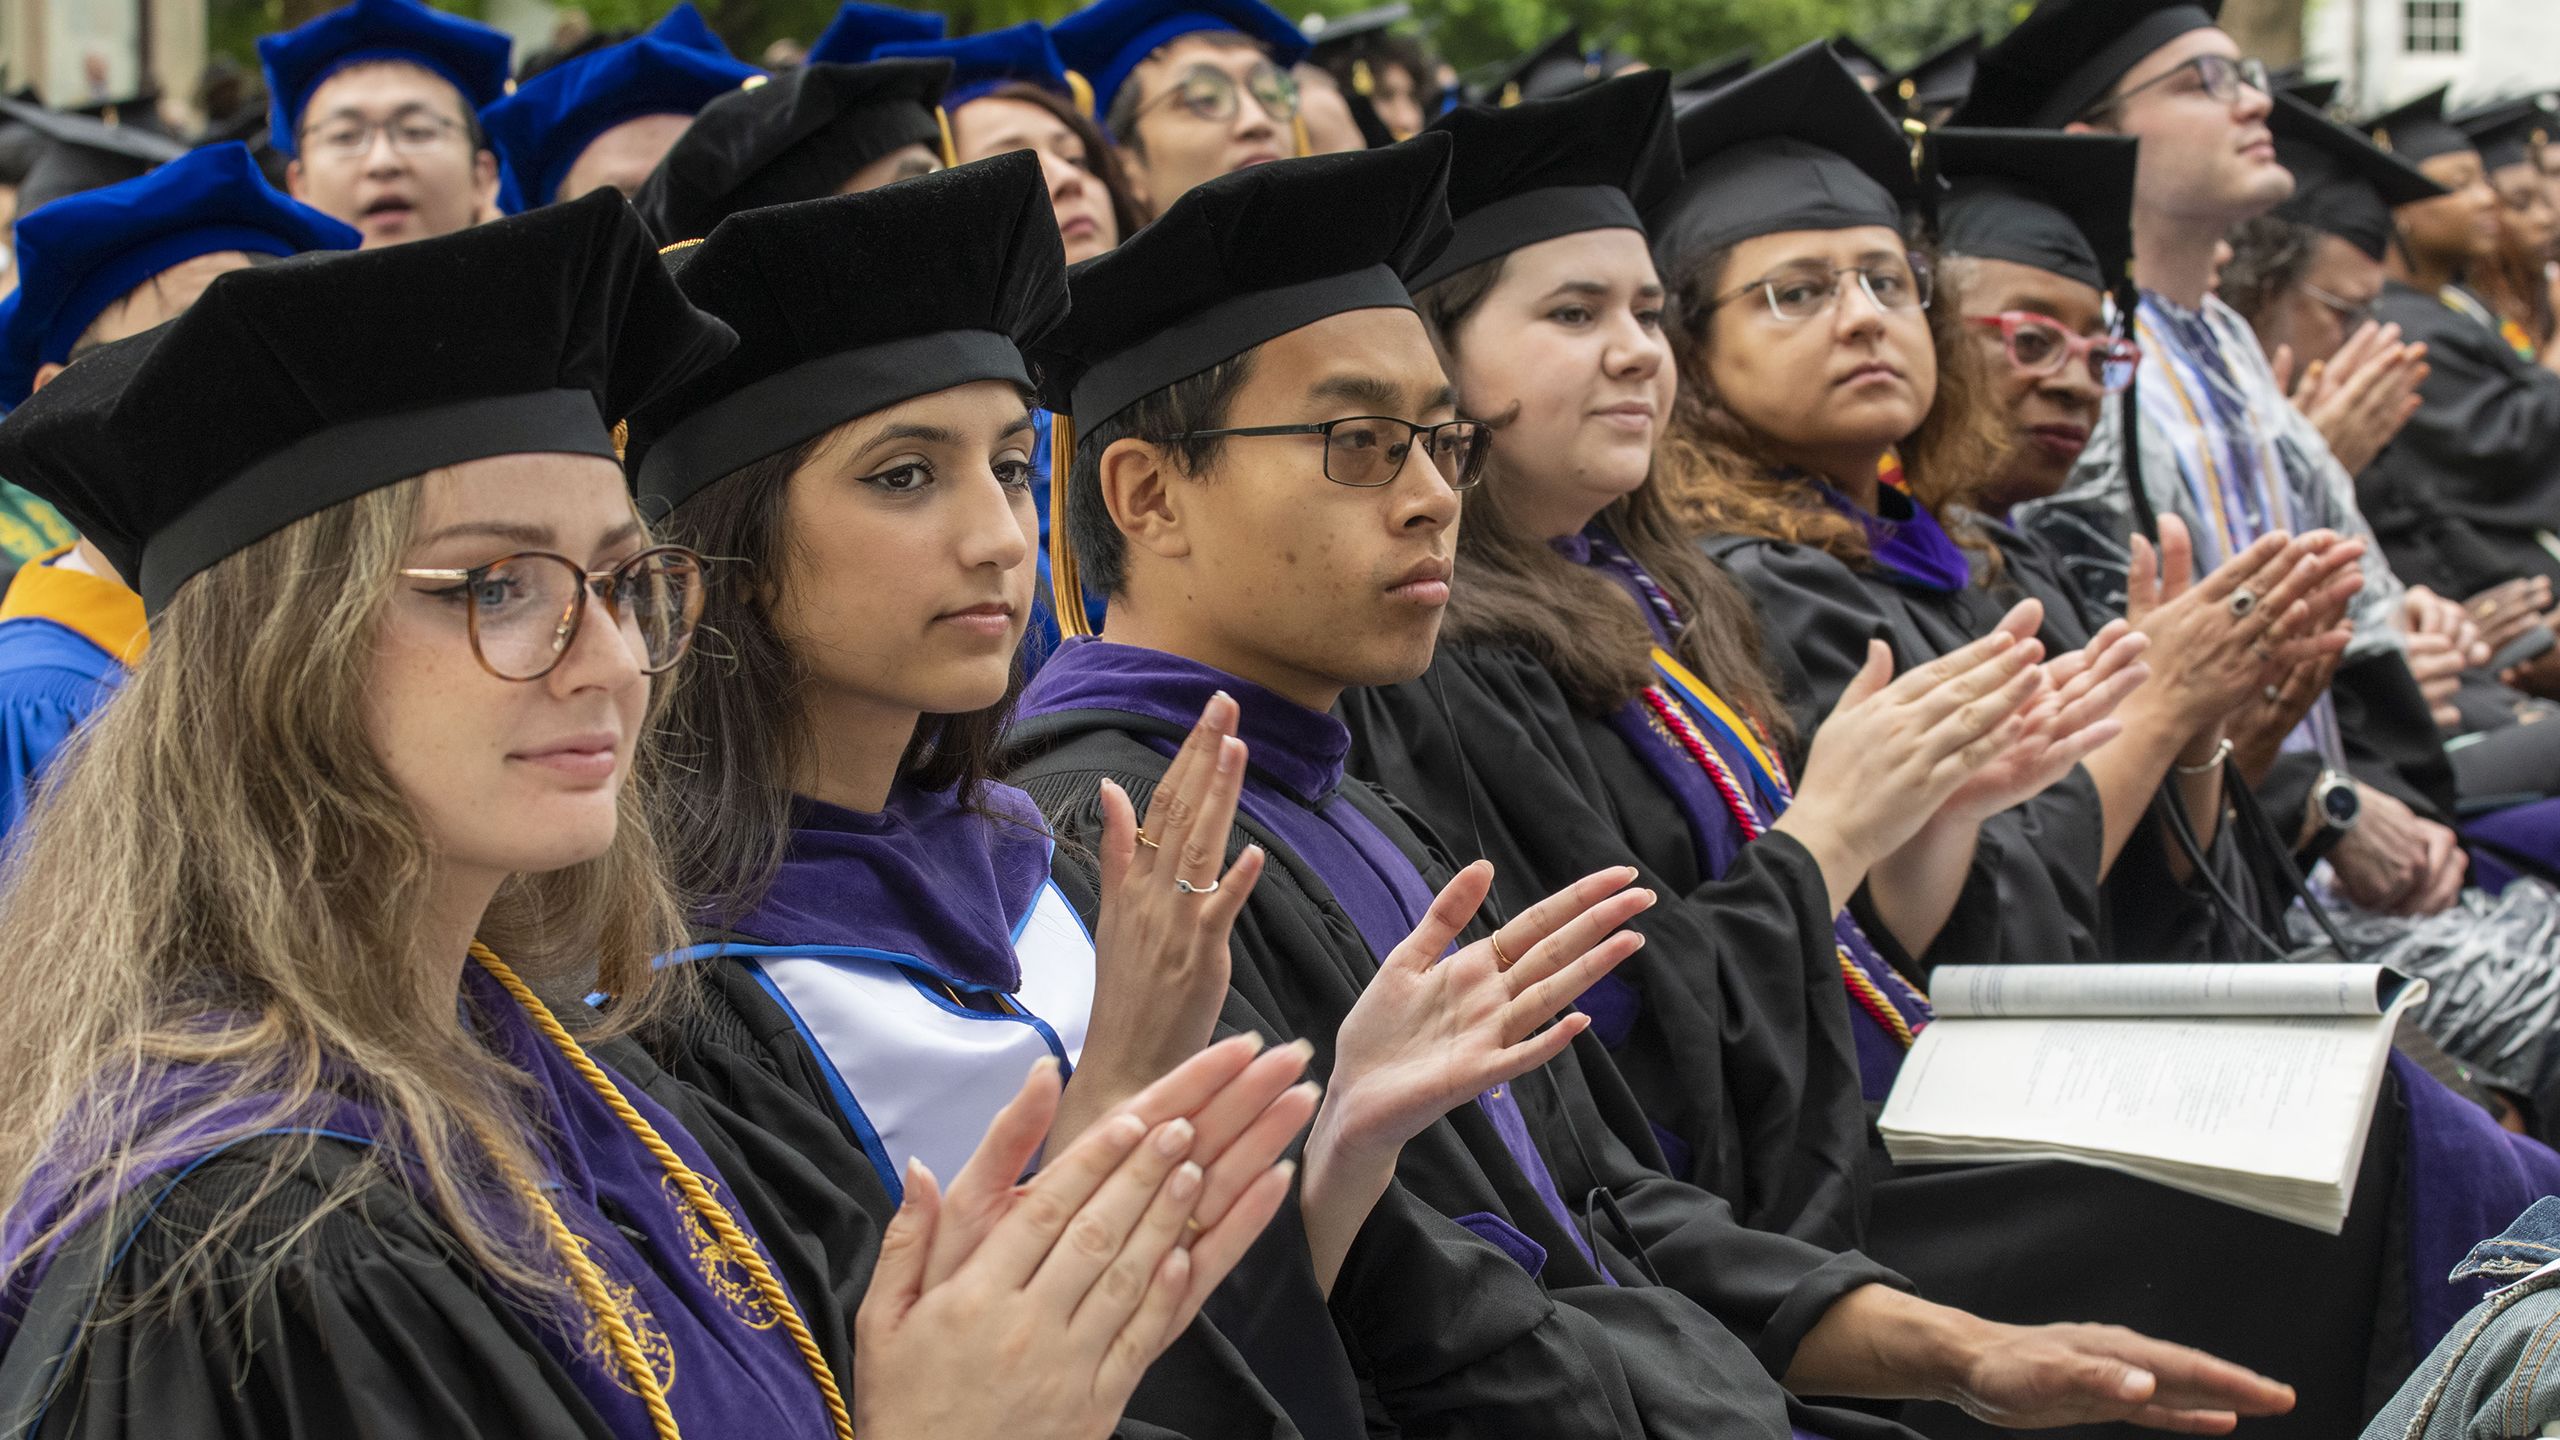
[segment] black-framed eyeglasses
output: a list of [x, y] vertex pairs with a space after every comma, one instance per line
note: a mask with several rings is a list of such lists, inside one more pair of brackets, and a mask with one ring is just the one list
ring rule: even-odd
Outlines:
[[2121, 106], [2135, 95], [2167, 83], [2192, 70], [2202, 93], [2226, 106], [2237, 102], [2242, 85], [2264, 95], [2272, 93], [2269, 71], [2262, 60], [2207, 54], [2192, 58], [2083, 112], [2082, 119], [2095, 118]]
[[1934, 290], [1934, 275], [1925, 259], [1914, 253], [1899, 260], [1852, 267], [1833, 267], [1809, 264], [1789, 267], [1738, 287], [1710, 300], [1705, 308], [1709, 312], [1755, 292], [1764, 293], [1771, 315], [1784, 322], [1799, 323], [1820, 316], [1836, 302], [1845, 279], [1853, 275], [1869, 300], [1882, 312], [1908, 312], [1927, 308]]
[[1181, 432], [1164, 438], [1159, 443], [1207, 439], [1323, 435], [1324, 476], [1334, 483], [1359, 488], [1383, 487], [1397, 479], [1416, 443], [1420, 442], [1444, 481], [1454, 490], [1466, 490], [1481, 482], [1490, 448], [1490, 427], [1479, 420], [1457, 420], [1428, 426], [1395, 417], [1355, 416], [1318, 423], [1229, 428]]
[[1242, 91], [1250, 90], [1259, 106], [1276, 122], [1286, 124], [1297, 116], [1301, 104], [1297, 84], [1289, 74], [1267, 61], [1254, 66], [1242, 85], [1224, 69], [1206, 63], [1196, 64], [1181, 74], [1170, 89], [1142, 104], [1131, 116], [1131, 121], [1167, 104], [1176, 104], [1200, 120], [1222, 124], [1232, 122], [1237, 115]]
[[398, 572], [404, 579], [450, 581], [450, 587], [425, 593], [461, 606], [474, 656], [489, 673], [510, 681], [536, 681], [550, 674], [574, 644], [591, 596], [600, 601], [648, 675], [673, 668], [687, 650], [703, 606], [708, 564], [703, 557], [681, 546], [660, 546], [643, 551], [604, 571], [588, 571], [566, 556], [540, 551], [517, 552], [468, 569], [405, 568]]
[[338, 160], [357, 159], [370, 151], [377, 133], [388, 138], [394, 151], [404, 155], [418, 155], [439, 149], [464, 128], [461, 122], [449, 116], [421, 110], [408, 110], [379, 121], [346, 116], [326, 121], [306, 132], [302, 139], [303, 149], [312, 154]]
[[2371, 318], [2371, 302], [2359, 304], [2336, 295], [2322, 288], [2304, 281], [2299, 282], [2303, 291], [2315, 301], [2335, 314], [2344, 331], [2351, 334]]

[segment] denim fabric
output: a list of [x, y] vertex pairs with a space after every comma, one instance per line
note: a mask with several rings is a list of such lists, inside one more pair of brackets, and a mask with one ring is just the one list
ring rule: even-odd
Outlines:
[[2367, 1426], [2364, 1440], [2506, 1440], [2510, 1437], [2560, 1436], [2560, 1198], [2540, 1199], [2500, 1235], [2475, 1247], [2449, 1279], [2502, 1278], [2508, 1282], [2465, 1316]]

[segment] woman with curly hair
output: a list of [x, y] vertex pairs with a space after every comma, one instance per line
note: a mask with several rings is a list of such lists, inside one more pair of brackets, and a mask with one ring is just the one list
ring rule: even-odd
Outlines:
[[[1662, 477], [1710, 548], [1750, 590], [1808, 682], [1791, 700], [1803, 726], [1834, 708], [1882, 639], [1902, 666], [1918, 665], [2010, 625], [2042, 642], [2065, 697], [2090, 684], [2127, 688], [2122, 737], [2079, 760], [2044, 765], [2023, 784], [1961, 795], [1927, 822], [1918, 852], [1939, 876], [1922, 910], [1871, 889], [1875, 926], [1921, 974], [1948, 960], [1989, 963], [2184, 954], [2220, 913], [2207, 885], [2189, 882], [2185, 852], [2141, 824], [2172, 763], [2185, 763], [2207, 790], [2224, 752], [2219, 731], [2202, 735], [2192, 686], [2123, 676], [2132, 655], [2215, 603], [2258, 644], [2308, 613], [2295, 607], [2314, 575], [2289, 536], [2245, 557], [2241, 603], [2215, 593], [2136, 615], [2143, 638], [2128, 649], [2124, 621], [2092, 622], [2046, 559], [1985, 513], [1987, 489], [2005, 473], [2011, 421], [1973, 327], [1940, 295], [1933, 258], [1907, 241], [1903, 215], [1918, 195], [1904, 138], [1880, 118], [1848, 110], [1777, 133], [1751, 109], [1768, 98], [1757, 78], [1682, 117], [1689, 176], [1654, 228], [1682, 383], [1660, 454]], [[1814, 57], [1789, 65], [1788, 83], [1818, 88], [1845, 80]]]

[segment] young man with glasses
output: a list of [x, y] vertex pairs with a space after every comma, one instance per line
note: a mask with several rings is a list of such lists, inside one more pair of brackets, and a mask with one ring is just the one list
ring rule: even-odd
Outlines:
[[[2245, 321], [2210, 294], [2217, 246], [2229, 230], [2287, 200], [2294, 180], [2276, 158], [2264, 75], [2213, 22], [2216, 6], [2163, 0], [2045, 0], [2007, 39], [1983, 53], [1974, 93], [1956, 119], [1966, 125], [2113, 132], [2141, 139], [2134, 208], [2134, 278], [2139, 285], [2137, 405], [2109, 404], [2070, 485], [2053, 499], [2020, 508], [2019, 520], [2070, 558], [2074, 581], [2108, 608], [2123, 604], [2125, 546], [2133, 510], [2125, 452], [2116, 428], [2138, 413], [2146, 509], [2186, 520], [2201, 564], [2217, 564], [2270, 530], [2368, 537], [2347, 476], [2316, 428], [2289, 401]], [[2324, 694], [2295, 716], [2280, 699], [2236, 722], [2297, 733], [2296, 745], [2257, 784], [2267, 809], [2308, 863], [2333, 852], [2347, 893], [2382, 908], [2443, 910], [2460, 891], [2463, 861], [2450, 829], [2407, 812], [2452, 804], [2440, 743], [2427, 727], [2411, 727], [2369, 770], [2392, 779], [2393, 795], [2348, 776], [2349, 749], [2374, 734], [2359, 705], [2344, 723]], [[2375, 552], [2366, 554], [2364, 588], [2349, 608], [2356, 630], [2340, 672], [2370, 671], [2386, 714], [2423, 706], [2402, 660], [2396, 624], [2404, 589]], [[2397, 778], [2404, 767], [2427, 775], [2425, 787]], [[2365, 811], [2386, 815], [2385, 824], [2360, 826]], [[2332, 690], [2353, 697], [2366, 692], [2342, 682]], [[2368, 856], [2387, 836], [2389, 853]]]
[[[1461, 495], [1483, 478], [1483, 428], [1465, 418], [1405, 283], [1445, 245], [1448, 140], [1429, 134], [1388, 149], [1301, 159], [1204, 183], [1136, 237], [1075, 271], [1070, 317], [1034, 348], [1048, 403], [1074, 435], [1052, 570], [1067, 597], [1087, 578], [1112, 601], [1104, 635], [1066, 642], [1023, 694], [1010, 781], [1031, 793], [1063, 836], [1095, 841], [1105, 777], [1143, 802], [1168, 772], [1163, 716], [1222, 692], [1236, 699], [1247, 767], [1236, 828], [1268, 855], [1236, 927], [1226, 1025], [1315, 1041], [1323, 1068], [1404, 1045], [1358, 1025], [1350, 1007], [1370, 983], [1398, 983], [1447, 951], [1506, 970], [1521, 954], [1473, 923], [1492, 879], [1481, 863], [1455, 878], [1405, 809], [1343, 771], [1351, 736], [1331, 708], [1347, 687], [1412, 680], [1429, 664], [1449, 598]], [[1384, 1155], [1320, 1122], [1306, 1149], [1302, 1209], [1317, 1215], [1338, 1192], [1378, 1199], [1344, 1258], [1330, 1302], [1382, 1410], [1411, 1433], [1646, 1436], [1819, 1434], [1833, 1440], [1886, 1440], [1906, 1433], [1872, 1416], [1792, 1400], [1805, 1395], [1946, 1396], [2024, 1426], [2191, 1411], [2282, 1409], [2284, 1390], [2191, 1350], [2117, 1332], [2002, 1326], [1922, 1301], [1866, 1258], [1742, 1226], [1724, 1200], [1674, 1179], [1624, 1079], [1595, 1039], [1578, 1034], [1556, 1060], [1415, 1127]], [[1591, 876], [1560, 895], [1629, 883], [1625, 867]]]
[[415, 0], [360, 0], [289, 31], [259, 39], [258, 48], [270, 97], [272, 146], [288, 158], [287, 185], [294, 197], [358, 229], [371, 249], [451, 233], [500, 215], [500, 165], [478, 126], [477, 112], [506, 94], [511, 40], [504, 32], [432, 11]]
[[1256, 0], [1100, 0], [1056, 23], [1051, 33], [1062, 59], [1092, 85], [1095, 112], [1120, 150], [1121, 165], [1139, 208], [1152, 217], [1204, 180], [1305, 152], [1298, 84], [1290, 71], [1310, 49], [1307, 39], [1286, 17]]
[[[2071, 579], [2100, 606], [2121, 608], [2133, 505], [2131, 469], [2117, 426], [2139, 423], [2139, 474], [2148, 512], [2184, 519], [2200, 565], [2214, 565], [2267, 532], [2323, 530], [2371, 543], [2354, 485], [2315, 424], [2291, 403], [2246, 321], [2210, 293], [2215, 247], [2233, 226], [2274, 209], [2294, 192], [2268, 124], [2272, 105], [2206, 1], [2046, 0], [2001, 43], [1983, 53], [1976, 88], [1958, 119], [1969, 125], [2114, 131], [2141, 140], [2133, 216], [2141, 362], [2130, 399], [2109, 403], [2065, 491], [2017, 510], [2018, 522], [2066, 555]], [[2459, 905], [2469, 864], [2451, 822], [2461, 801], [2456, 769], [2406, 656], [2461, 638], [2443, 634], [2446, 603], [2412, 603], [2377, 546], [2363, 554], [2364, 587], [2347, 608], [2352, 635], [2333, 675], [2301, 671], [2231, 718], [2232, 728], [2282, 737], [2264, 765], [2242, 767], [2279, 847], [2331, 897], [2358, 956], [2445, 977], [2423, 1018], [2433, 1033], [2456, 1037], [2481, 1072], [2530, 1093], [2560, 1074], [2537, 1035], [2551, 1023], [2539, 976], [2548, 958], [2497, 959], [2518, 950]], [[2281, 941], [2308, 946], [2324, 938], [2298, 906]], [[2422, 1238], [2422, 1268], [2453, 1240], [2442, 1234]], [[2282, 857], [2266, 855], [2271, 880], [2285, 881]]]

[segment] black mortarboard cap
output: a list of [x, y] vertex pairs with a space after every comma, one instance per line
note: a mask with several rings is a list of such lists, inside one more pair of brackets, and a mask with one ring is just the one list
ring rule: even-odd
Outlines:
[[20, 100], [0, 100], [0, 111], [40, 135], [44, 141], [20, 184], [16, 212], [23, 215], [52, 200], [136, 178], [187, 151], [187, 146], [156, 131], [48, 109]]
[[1703, 95], [1718, 90], [1747, 76], [1757, 62], [1757, 50], [1752, 47], [1744, 47], [1676, 73], [1671, 81], [1674, 95], [1685, 98]]
[[1343, 87], [1340, 93], [1365, 146], [1369, 148], [1381, 148], [1396, 143], [1396, 138], [1368, 95], [1355, 88]]
[[1642, 213], [1675, 190], [1683, 173], [1672, 127], [1668, 76], [1648, 70], [1605, 82], [1574, 95], [1500, 108], [1468, 105], [1441, 117], [1428, 128], [1454, 142], [1447, 200], [1455, 227], [1447, 247], [1409, 280], [1416, 291], [1480, 263], [1545, 240], [1597, 229], [1643, 229]]
[[1971, 89], [1985, 37], [1977, 30], [1954, 41], [1889, 77], [1877, 97], [1900, 115], [1923, 118], [1928, 112], [1960, 105]]
[[15, 187], [22, 183], [39, 157], [46, 143], [45, 137], [34, 128], [20, 121], [12, 119], [0, 122], [0, 185]]
[[1893, 67], [1880, 56], [1850, 34], [1841, 33], [1828, 42], [1829, 47], [1853, 77], [1862, 87], [1870, 83], [1880, 83], [1890, 75]]
[[688, 304], [620, 195], [606, 192], [425, 241], [373, 251], [314, 253], [223, 275], [175, 322], [93, 351], [0, 422], [0, 472], [58, 506], [158, 612], [186, 579], [287, 525], [367, 492], [445, 466], [508, 453], [615, 454], [610, 426], [635, 407], [722, 356], [735, 340], [725, 325]]
[[2335, 102], [2342, 83], [2336, 79], [2316, 80], [2309, 77], [2305, 67], [2297, 64], [2271, 71], [2271, 83], [2277, 93], [2291, 94], [2316, 110], [2327, 111]]
[[1022, 348], [1067, 312], [1066, 263], [1041, 164], [1031, 152], [1018, 151], [881, 189], [740, 213], [723, 221], [706, 241], [670, 256], [686, 296], [737, 331], [741, 343], [727, 358], [631, 415], [627, 457], [644, 505], [654, 514], [680, 504], [720, 478], [844, 423], [918, 396], [982, 380], [1031, 384]]
[[2048, 271], [2111, 293], [2127, 279], [2132, 255], [2131, 223], [2138, 142], [2130, 137], [2013, 130], [1944, 128], [1928, 136], [1937, 171], [1949, 189], [1938, 205], [1940, 245], [1945, 254], [2008, 261]]
[[2124, 75], [2151, 53], [2188, 32], [2216, 26], [2222, 0], [2044, 0], [2006, 36], [1979, 55], [1973, 89], [1952, 122], [1967, 127], [2058, 129], [2086, 115]]
[[2346, 240], [2377, 261], [2384, 257], [2393, 234], [2393, 210], [2398, 206], [2444, 195], [2446, 191], [2408, 161], [2380, 149], [2360, 132], [2346, 128], [2292, 94], [2278, 94], [2269, 120], [2279, 161], [2294, 175], [2295, 191], [2274, 213], [2282, 218]]
[[905, 145], [938, 143], [942, 127], [936, 109], [953, 68], [947, 59], [897, 59], [845, 65], [820, 63], [800, 66], [711, 100], [632, 199], [642, 217], [665, 244], [704, 237], [721, 219], [743, 210], [834, 195], [860, 168]]
[[1550, 98], [1573, 93], [1596, 82], [1602, 75], [1586, 56], [1579, 28], [1569, 26], [1500, 73], [1485, 89], [1485, 98], [1496, 105], [1508, 105], [1531, 99]]
[[1872, 225], [1900, 228], [1905, 211], [1919, 196], [1904, 133], [1858, 84], [1831, 48], [1817, 41], [1739, 81], [1680, 109], [1675, 125], [1686, 175], [1672, 197], [1646, 214], [1657, 258], [1705, 253], [1758, 236], [1792, 230], [1841, 229]]
[[130, 95], [90, 101], [77, 105], [64, 107], [64, 113], [100, 120], [109, 124], [134, 128], [178, 139], [183, 137], [162, 118], [160, 111], [161, 92], [156, 84], [146, 82], [141, 89]]
[[2449, 86], [2445, 85], [2365, 121], [2362, 127], [2377, 147], [2414, 165], [2431, 158], [2476, 149], [2471, 137], [2446, 119], [2445, 109]]
[[2548, 95], [2511, 99], [2471, 108], [2452, 117], [2452, 122], [2469, 136], [2482, 156], [2485, 168], [2494, 171], [2516, 166], [2538, 166], [2538, 152], [2560, 128], [2560, 117], [2554, 116]]
[[[1076, 433], [1108, 422], [1135, 402], [1297, 330], [1340, 314], [1369, 309], [1413, 309], [1406, 285], [1445, 245], [1451, 228], [1447, 204], [1452, 142], [1444, 135], [1427, 132], [1394, 146], [1271, 162], [1212, 179], [1181, 195], [1163, 215], [1115, 248], [1071, 268], [1069, 316], [1029, 349], [1045, 406], [1054, 412], [1050, 513], [1066, 516]], [[1050, 534], [1052, 600], [1062, 625], [1071, 634], [1088, 634], [1079, 561], [1063, 521]]]
[[1445, 245], [1450, 229], [1446, 197], [1451, 141], [1427, 132], [1393, 147], [1271, 162], [1212, 179], [1181, 196], [1162, 216], [1114, 249], [1070, 269], [1073, 309], [1032, 351], [1046, 405], [1088, 431], [1139, 400], [1294, 330], [1350, 310], [1412, 307], [1405, 283]]
[[1306, 58], [1320, 65], [1329, 65], [1334, 60], [1366, 47], [1412, 18], [1412, 6], [1402, 0], [1390, 4], [1338, 17], [1311, 15], [1303, 29], [1311, 47]]

